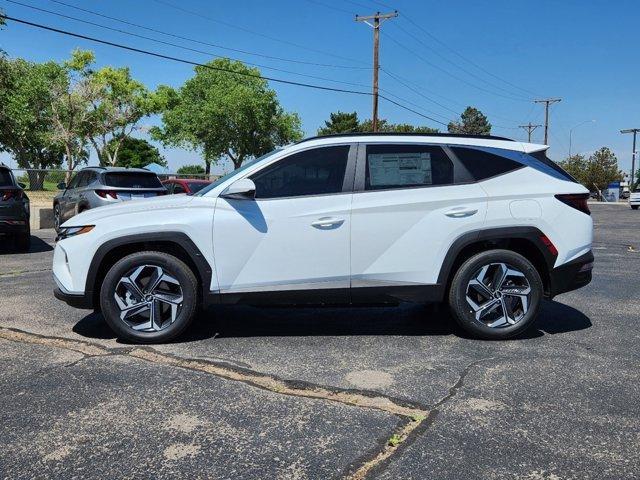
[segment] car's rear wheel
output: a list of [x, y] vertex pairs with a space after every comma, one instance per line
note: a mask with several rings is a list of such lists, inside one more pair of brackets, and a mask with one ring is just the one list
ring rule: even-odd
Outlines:
[[633, 210], [637, 210], [640, 206], [638, 205], [631, 205], [631, 207]]
[[543, 283], [537, 270], [526, 258], [514, 252], [506, 250], [489, 250], [475, 255], [463, 263], [454, 276], [449, 293], [449, 302], [453, 315], [460, 326], [475, 337], [486, 339], [504, 339], [518, 334], [530, 327], [535, 320], [543, 297]]
[[190, 268], [183, 262], [174, 256], [161, 252], [148, 251], [131, 254], [118, 261], [108, 272], [101, 287], [100, 304], [105, 320], [118, 336], [139, 343], [158, 343], [165, 342], [181, 334], [188, 326], [195, 316], [198, 298], [197, 290], [198, 286], [197, 280]]

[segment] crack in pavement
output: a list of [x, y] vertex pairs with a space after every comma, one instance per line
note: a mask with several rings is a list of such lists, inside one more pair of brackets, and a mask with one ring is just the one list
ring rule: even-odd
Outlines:
[[303, 381], [286, 380], [244, 368], [230, 366], [228, 362], [217, 362], [209, 360], [186, 358], [158, 351], [149, 346], [108, 347], [85, 341], [53, 336], [41, 335], [13, 328], [0, 327], [0, 339], [24, 343], [41, 345], [68, 350], [82, 354], [82, 358], [63, 366], [70, 367], [87, 358], [122, 355], [156, 364], [176, 367], [213, 375], [227, 380], [236, 381], [271, 392], [296, 397], [330, 401], [361, 408], [368, 408], [382, 411], [405, 419], [395, 430], [389, 439], [372, 454], [360, 459], [349, 467], [344, 477], [349, 480], [363, 480], [371, 471], [384, 468], [401, 446], [405, 446], [421, 432], [425, 432], [433, 423], [440, 407], [456, 395], [463, 386], [466, 377], [472, 368], [488, 358], [473, 361], [465, 367], [446, 395], [432, 406], [425, 406], [401, 400], [376, 392], [323, 386]]

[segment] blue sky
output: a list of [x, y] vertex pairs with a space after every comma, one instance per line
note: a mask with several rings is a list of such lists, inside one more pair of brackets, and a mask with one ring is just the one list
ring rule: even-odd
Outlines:
[[[525, 140], [527, 134], [517, 125], [543, 122], [543, 106], [531, 103], [535, 97], [562, 97], [562, 102], [551, 107], [550, 156], [558, 161], [568, 154], [570, 128], [587, 121], [573, 131], [572, 152], [588, 153], [605, 145], [617, 153], [621, 169], [630, 169], [631, 137], [619, 134], [621, 128], [640, 127], [639, 77], [637, 37], [640, 2], [633, 0], [534, 0], [463, 0], [456, 2], [393, 0], [275, 0], [271, 1], [239, 0], [232, 2], [217, 0], [64, 0], [65, 3], [196, 40], [260, 54], [325, 65], [321, 66], [263, 58], [165, 37], [57, 4], [50, 0], [19, 0], [20, 2], [216, 54], [292, 72], [326, 78], [322, 80], [261, 68], [264, 75], [349, 89], [368, 90], [371, 80], [371, 28], [355, 21], [353, 15], [398, 9], [400, 16], [383, 24], [381, 39], [381, 67], [403, 81], [405, 86], [381, 71], [380, 86], [392, 98], [444, 124], [470, 104], [482, 109], [494, 126], [492, 133]], [[178, 86], [193, 74], [192, 67], [8, 22], [0, 34], [0, 47], [12, 55], [36, 61], [64, 60], [76, 46], [96, 51], [97, 65], [129, 66], [134, 76], [152, 89], [161, 84]], [[285, 109], [300, 113], [306, 135], [313, 135], [332, 110], [357, 111], [361, 118], [370, 118], [370, 97], [319, 91], [272, 82]], [[213, 56], [182, 50], [50, 15], [2, 0], [0, 6], [8, 15], [200, 62], [208, 61]], [[382, 100], [379, 115], [392, 121], [447, 128]], [[199, 154], [178, 149], [162, 149], [172, 168], [199, 161]], [[542, 142], [542, 127], [534, 133], [533, 141]], [[199, 14], [195, 15], [169, 6], [165, 2]], [[361, 85], [336, 84], [328, 79]], [[160, 120], [152, 118], [143, 123], [154, 124]], [[337, 68], [328, 64], [360, 68]], [[218, 169], [229, 169], [225, 161]]]

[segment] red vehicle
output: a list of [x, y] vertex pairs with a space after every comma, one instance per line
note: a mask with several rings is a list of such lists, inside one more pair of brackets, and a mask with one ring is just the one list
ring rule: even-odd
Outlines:
[[213, 182], [209, 180], [195, 179], [172, 179], [161, 182], [166, 189], [168, 194], [180, 194], [184, 193], [189, 194], [194, 194]]

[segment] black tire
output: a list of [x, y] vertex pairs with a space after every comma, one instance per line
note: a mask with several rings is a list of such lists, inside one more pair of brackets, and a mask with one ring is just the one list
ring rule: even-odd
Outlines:
[[[100, 293], [100, 303], [103, 315], [107, 323], [119, 338], [123, 338], [138, 343], [161, 343], [166, 342], [180, 335], [191, 323], [197, 311], [198, 299], [198, 282], [192, 270], [181, 260], [167, 253], [154, 251], [147, 251], [131, 254], [121, 259], [112, 266], [105, 277]], [[178, 282], [182, 297], [182, 301], [177, 309], [177, 314], [175, 320], [158, 331], [137, 331], [120, 318], [122, 312], [115, 298], [116, 290], [122, 279], [137, 268], [145, 265], [151, 267], [159, 267]], [[144, 312], [139, 316], [144, 317]], [[145, 295], [146, 298], [153, 295]]]
[[30, 228], [28, 228], [26, 232], [19, 234], [14, 237], [14, 242], [16, 250], [20, 252], [29, 252], [31, 245], [31, 239]]
[[631, 208], [634, 210], [636, 210], [640, 207], [637, 205], [631, 205]]
[[54, 228], [56, 232], [60, 232], [61, 216], [61, 209], [60, 204], [56, 203], [53, 208], [54, 212], [53, 211], [54, 221]]
[[[526, 258], [512, 251], [506, 250], [491, 250], [474, 255], [463, 263], [456, 272], [449, 289], [449, 304], [453, 315], [459, 325], [467, 332], [476, 338], [496, 340], [505, 339], [516, 335], [531, 327], [535, 320], [543, 298], [544, 288], [539, 272]], [[492, 272], [502, 272], [500, 264], [521, 275], [510, 275], [505, 279], [504, 284], [494, 288], [493, 279], [500, 275], [493, 277]], [[493, 308], [474, 310], [467, 298], [468, 290], [479, 306], [493, 306]], [[483, 282], [487, 289], [469, 285], [482, 276], [491, 277], [491, 281]], [[530, 290], [527, 296], [526, 303], [513, 293], [525, 293], [527, 283]], [[488, 266], [486, 273], [482, 274], [484, 266]], [[476, 312], [484, 317], [476, 319]], [[506, 321], [506, 325], [497, 326]], [[508, 314], [504, 315], [506, 307]], [[503, 289], [505, 297], [503, 302]]]

